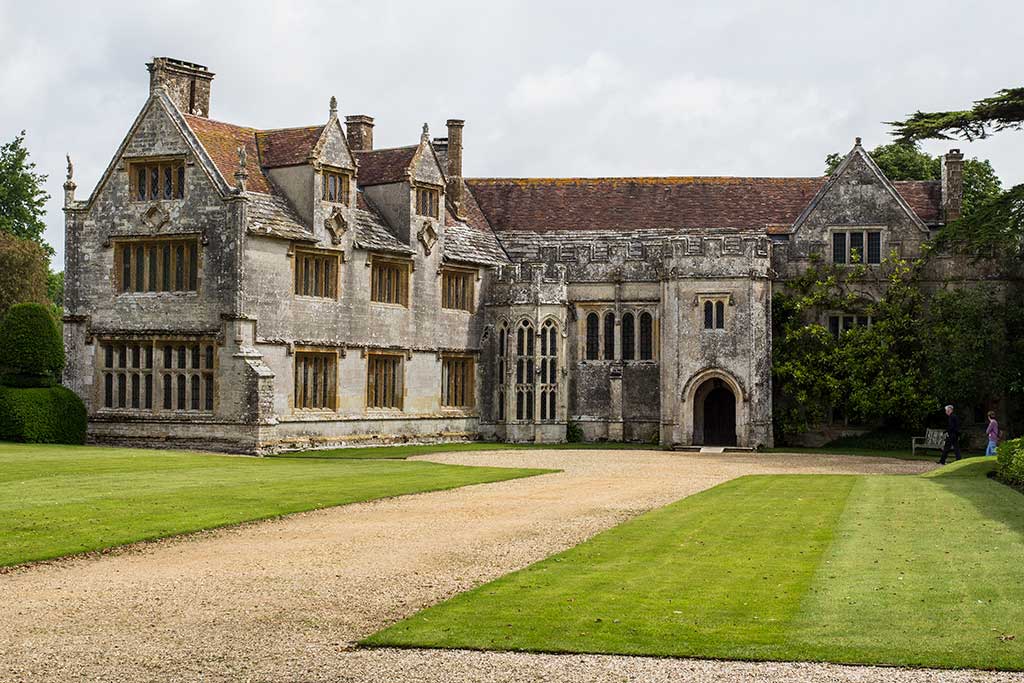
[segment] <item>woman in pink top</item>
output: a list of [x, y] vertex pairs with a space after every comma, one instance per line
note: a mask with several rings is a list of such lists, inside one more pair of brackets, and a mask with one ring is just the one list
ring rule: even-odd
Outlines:
[[992, 411], [988, 411], [988, 426], [986, 432], [988, 440], [988, 445], [986, 451], [987, 456], [995, 455], [999, 434], [998, 424], [995, 418], [995, 413]]

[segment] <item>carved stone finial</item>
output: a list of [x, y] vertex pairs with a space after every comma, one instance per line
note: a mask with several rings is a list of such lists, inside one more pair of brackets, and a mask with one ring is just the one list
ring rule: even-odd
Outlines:
[[65, 193], [65, 207], [69, 207], [75, 202], [75, 191], [77, 186], [73, 179], [73, 174], [74, 170], [70, 155], [66, 155], [67, 161], [67, 171], [66, 180], [63, 186]]
[[337, 100], [335, 96], [331, 96], [329, 104], [329, 110], [331, 115], [337, 115]]
[[236, 184], [236, 189], [239, 193], [246, 191], [246, 182], [248, 175], [246, 168], [247, 162], [247, 153], [244, 146], [238, 146], [238, 157], [239, 163], [238, 170], [235, 174]]
[[857, 147], [861, 146], [862, 140], [860, 139], [862, 138], [858, 136], [856, 137], [855, 138], [855, 146]]
[[421, 140], [425, 142], [429, 142], [430, 138], [429, 137], [429, 128], [427, 123], [425, 122], [422, 128]]

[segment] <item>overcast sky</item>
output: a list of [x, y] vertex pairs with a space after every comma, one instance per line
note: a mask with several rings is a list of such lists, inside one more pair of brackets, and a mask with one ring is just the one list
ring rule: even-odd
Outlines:
[[[340, 113], [374, 115], [376, 147], [415, 143], [424, 120], [441, 136], [447, 117], [466, 118], [464, 171], [467, 176], [819, 175], [827, 152], [847, 151], [858, 134], [871, 147], [890, 140], [884, 122], [917, 110], [960, 108], [1003, 87], [1024, 85], [1024, 2], [785, 2], [677, 1], [655, 2], [485, 2], [199, 2], [61, 3], [0, 0], [0, 140], [7, 142], [24, 128], [33, 160], [50, 176], [47, 238], [63, 260], [63, 217], [60, 210], [66, 151], [75, 162], [79, 199], [89, 194], [148, 95], [147, 61], [159, 55], [206, 64], [214, 73], [210, 118], [259, 127], [307, 125], [326, 121], [330, 95], [338, 96]], [[968, 155], [991, 159], [1005, 186], [1024, 181], [1024, 132], [1006, 132], [982, 143], [929, 143], [933, 154], [958, 145]]]

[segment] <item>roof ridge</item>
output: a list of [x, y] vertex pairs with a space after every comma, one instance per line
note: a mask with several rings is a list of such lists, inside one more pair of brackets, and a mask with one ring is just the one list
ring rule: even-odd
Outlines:
[[807, 181], [824, 181], [828, 176], [739, 176], [717, 175], [694, 175], [692, 176], [595, 176], [591, 177], [581, 176], [557, 177], [519, 177], [505, 176], [483, 177], [465, 177], [466, 182], [560, 182], [564, 183], [586, 181], [670, 181], [731, 180], [755, 180], [778, 181], [798, 180]]
[[298, 126], [262, 129], [254, 129], [258, 133], [263, 133], [282, 132], [296, 130], [304, 130], [323, 129], [327, 124], [314, 124], [312, 125]]
[[366, 153], [370, 153], [384, 151], [402, 150], [409, 149], [415, 149], [419, 147], [418, 143], [417, 145], [408, 145], [392, 147], [382, 148], [378, 148], [367, 150], [355, 150], [354, 153], [359, 154]]

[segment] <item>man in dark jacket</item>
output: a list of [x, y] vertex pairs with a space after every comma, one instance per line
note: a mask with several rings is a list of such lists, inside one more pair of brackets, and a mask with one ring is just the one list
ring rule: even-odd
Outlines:
[[946, 465], [947, 455], [950, 450], [954, 451], [957, 461], [961, 460], [961, 454], [959, 444], [959, 424], [952, 405], [948, 405], [944, 407], [948, 420], [946, 439], [942, 449], [939, 464]]

